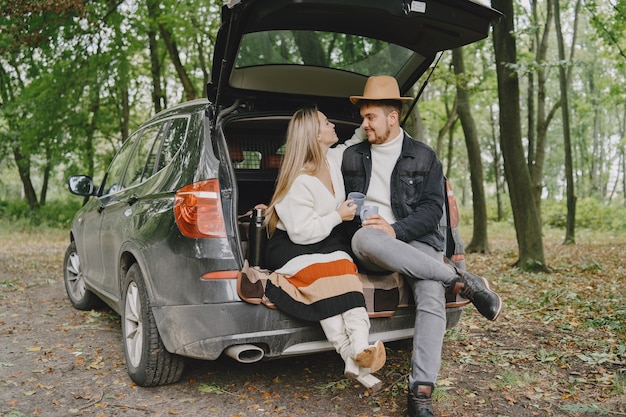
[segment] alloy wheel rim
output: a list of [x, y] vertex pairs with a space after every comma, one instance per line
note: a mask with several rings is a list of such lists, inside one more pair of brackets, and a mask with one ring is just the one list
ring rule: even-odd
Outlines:
[[69, 255], [68, 264], [67, 262], [66, 272], [68, 287], [68, 289], [74, 301], [75, 300], [80, 300], [84, 297], [86, 289], [83, 275], [80, 266], [80, 260], [77, 253], [74, 252]]
[[137, 367], [140, 361], [142, 352], [143, 330], [143, 323], [141, 317], [142, 308], [138, 288], [135, 282], [131, 282], [127, 289], [124, 319], [125, 323], [124, 328], [124, 337], [128, 359], [133, 367]]

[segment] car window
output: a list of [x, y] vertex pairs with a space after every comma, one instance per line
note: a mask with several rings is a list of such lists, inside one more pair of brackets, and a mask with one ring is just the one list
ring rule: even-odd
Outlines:
[[260, 169], [262, 157], [262, 155], [259, 151], [255, 151], [244, 150], [242, 153], [243, 157], [241, 160], [233, 161], [235, 169]]
[[158, 154], [157, 167], [157, 171], [161, 170], [170, 163], [184, 142], [186, 135], [188, 123], [188, 118], [178, 118], [171, 120], [166, 131], [160, 148]]
[[[157, 123], [147, 127], [143, 130], [139, 139], [135, 150], [129, 161], [127, 170], [123, 180], [123, 185], [128, 188], [141, 182], [142, 178], [146, 178], [151, 175], [154, 167], [154, 159], [148, 157], [153, 155], [152, 150], [158, 146], [160, 135], [162, 131], [162, 123]], [[148, 175], [143, 174], [149, 171]], [[149, 168], [151, 164], [152, 169]]]
[[157, 134], [155, 139], [150, 147], [147, 159], [141, 180], [142, 181], [146, 180], [150, 177], [155, 174], [156, 163], [160, 148], [161, 148], [164, 134], [167, 130], [170, 123], [169, 120], [162, 125]]
[[357, 73], [367, 76], [382, 74], [396, 75], [401, 71], [408, 61], [413, 59], [417, 54], [409, 49], [386, 42], [361, 36], [328, 32], [296, 30], [275, 30], [244, 34], [236, 63], [236, 68], [241, 68], [266, 65], [302, 65], [324, 67]]
[[238, 170], [268, 170], [279, 169], [283, 161], [285, 145], [282, 137], [275, 139], [257, 135], [255, 136], [247, 136], [234, 138], [228, 141], [229, 154], [234, 168]]
[[108, 169], [103, 183], [101, 187], [101, 195], [105, 195], [117, 192], [124, 189], [122, 182], [123, 175], [130, 155], [139, 136], [136, 132], [128, 138], [120, 150], [113, 159]]

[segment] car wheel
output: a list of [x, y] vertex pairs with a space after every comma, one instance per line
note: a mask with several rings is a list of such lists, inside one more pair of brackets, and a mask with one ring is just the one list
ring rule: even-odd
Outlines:
[[83, 310], [90, 310], [101, 306], [101, 301], [95, 294], [86, 288], [85, 280], [82, 272], [80, 260], [74, 240], [67, 248], [64, 258], [64, 282], [67, 294], [72, 304], [76, 309]]
[[122, 332], [127, 366], [130, 377], [137, 384], [144, 387], [162, 385], [177, 382], [182, 375], [184, 364], [183, 358], [166, 350], [159, 334], [151, 308], [143, 276], [138, 264], [133, 264], [128, 271], [125, 281], [124, 302], [122, 321]]

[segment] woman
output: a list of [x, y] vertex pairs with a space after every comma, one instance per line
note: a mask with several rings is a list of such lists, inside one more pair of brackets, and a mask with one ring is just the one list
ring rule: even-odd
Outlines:
[[[278, 308], [296, 317], [311, 321], [319, 321], [327, 337], [345, 362], [345, 374], [353, 378], [376, 371], [384, 365], [386, 355], [382, 341], [370, 346], [368, 341], [370, 322], [365, 306], [362, 285], [357, 275], [357, 269], [349, 253], [349, 241], [339, 226], [355, 217], [356, 206], [351, 200], [345, 201], [345, 191], [340, 169], [341, 155], [346, 145], [330, 149], [338, 140], [333, 124], [316, 107], [297, 110], [289, 122], [284, 159], [277, 181], [276, 189], [266, 213], [266, 225], [270, 236], [266, 252], [267, 268], [276, 272], [268, 278], [265, 294]], [[350, 141], [361, 141], [362, 137]]]

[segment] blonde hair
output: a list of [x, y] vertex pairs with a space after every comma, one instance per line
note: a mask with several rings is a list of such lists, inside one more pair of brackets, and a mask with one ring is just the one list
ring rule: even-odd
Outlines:
[[275, 191], [265, 215], [265, 223], [270, 236], [275, 231], [279, 218], [275, 210], [275, 205], [284, 199], [297, 176], [303, 174], [316, 175], [326, 160], [318, 141], [320, 130], [320, 125], [318, 117], [318, 109], [314, 107], [308, 107], [297, 110], [291, 118], [288, 126], [284, 158], [278, 176]]

